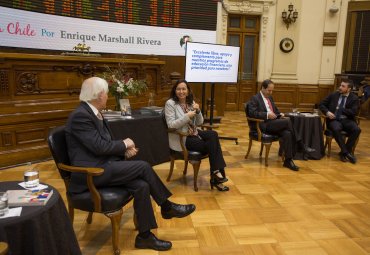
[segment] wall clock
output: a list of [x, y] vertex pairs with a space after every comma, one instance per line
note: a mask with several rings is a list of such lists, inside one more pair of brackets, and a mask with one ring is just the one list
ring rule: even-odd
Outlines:
[[288, 38], [285, 38], [281, 40], [279, 46], [280, 46], [280, 50], [284, 52], [284, 53], [288, 53], [292, 51], [294, 47], [294, 43], [292, 39]]

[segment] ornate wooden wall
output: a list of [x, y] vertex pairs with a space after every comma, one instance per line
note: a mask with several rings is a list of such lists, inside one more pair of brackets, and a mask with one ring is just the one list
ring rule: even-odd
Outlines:
[[[50, 157], [46, 141], [49, 130], [56, 126], [64, 124], [68, 115], [76, 106], [79, 102], [78, 96], [82, 81], [88, 77], [95, 75], [105, 70], [106, 66], [115, 67], [124, 60], [120, 58], [90, 57], [12, 53], [0, 53], [0, 168], [25, 162], [43, 159]], [[147, 94], [137, 97], [130, 97], [130, 102], [134, 109], [142, 107], [147, 105], [149, 92], [155, 92], [156, 105], [163, 105], [168, 96], [171, 86], [171, 80], [165, 78], [164, 69], [165, 61], [154, 58], [140, 59], [125, 59], [124, 62], [127, 68], [138, 78], [147, 80], [149, 89]], [[108, 102], [108, 108], [113, 109], [115, 102], [114, 98], [110, 98]]]

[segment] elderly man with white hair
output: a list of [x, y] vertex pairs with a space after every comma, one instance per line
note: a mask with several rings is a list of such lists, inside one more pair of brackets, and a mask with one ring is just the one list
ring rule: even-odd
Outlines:
[[[94, 177], [94, 182], [97, 187], [120, 186], [127, 188], [134, 198], [134, 208], [138, 222], [138, 228], [139, 232], [134, 243], [136, 248], [160, 250], [169, 250], [172, 246], [171, 242], [158, 239], [150, 230], [158, 227], [155, 218], [150, 197], [152, 197], [161, 208], [161, 213], [163, 218], [168, 219], [175, 217], [181, 218], [191, 214], [195, 209], [195, 205], [191, 204], [185, 205], [176, 204], [168, 200], [172, 193], [165, 186], [149, 164], [144, 161], [126, 161], [125, 158], [130, 158], [138, 153], [134, 141], [129, 138], [122, 140], [113, 140], [107, 123], [101, 115], [101, 111], [106, 108], [106, 104], [108, 97], [108, 85], [105, 80], [97, 77], [92, 77], [83, 82], [80, 94], [80, 105], [69, 116], [66, 127], [66, 137], [69, 157], [73, 166], [94, 167], [105, 168], [104, 175]], [[71, 179], [70, 188], [69, 192], [77, 193], [87, 190], [86, 175], [73, 172]]]

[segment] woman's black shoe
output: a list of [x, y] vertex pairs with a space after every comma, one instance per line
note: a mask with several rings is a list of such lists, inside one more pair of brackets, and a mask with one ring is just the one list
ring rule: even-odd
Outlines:
[[221, 184], [222, 183], [218, 183], [213, 180], [210, 180], [211, 189], [213, 189], [213, 187], [216, 187], [218, 191], [223, 191], [221, 192], [228, 191], [229, 191], [229, 187], [226, 186]]
[[212, 173], [211, 178], [213, 180], [217, 183], [223, 183], [228, 181], [228, 179], [224, 177], [220, 177], [217, 175], [219, 172], [217, 169], [216, 171]]

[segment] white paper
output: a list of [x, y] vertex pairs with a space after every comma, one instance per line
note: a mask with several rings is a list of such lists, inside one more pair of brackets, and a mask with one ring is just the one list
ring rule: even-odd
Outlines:
[[38, 190], [42, 190], [48, 188], [48, 187], [47, 185], [39, 184], [38, 186], [30, 188], [26, 188], [25, 186], [25, 182], [20, 182], [22, 183], [17, 184], [24, 188], [28, 190], [36, 191]]
[[0, 216], [0, 219], [11, 217], [15, 217], [20, 216], [22, 211], [22, 207], [17, 207], [13, 208], [9, 208], [8, 213], [6, 215], [2, 216]]

